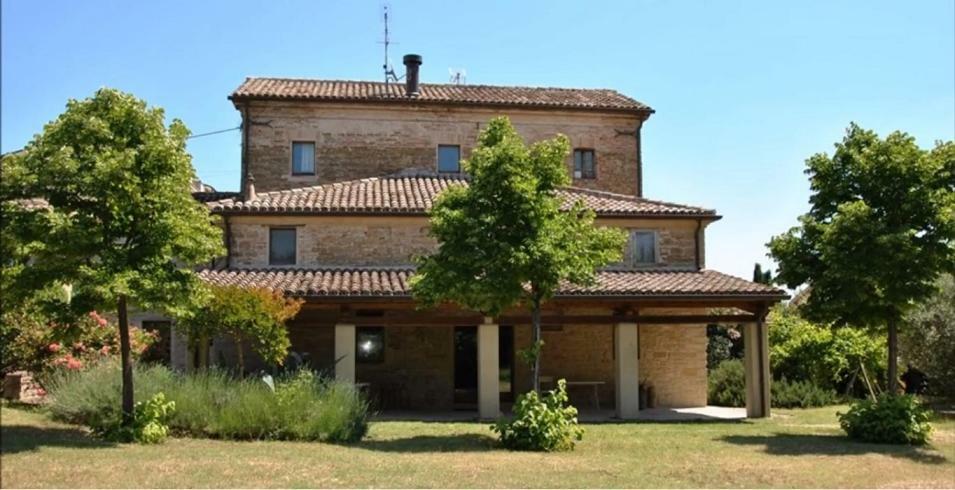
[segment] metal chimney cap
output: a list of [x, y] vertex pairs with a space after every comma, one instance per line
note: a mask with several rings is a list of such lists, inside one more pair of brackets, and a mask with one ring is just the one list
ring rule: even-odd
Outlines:
[[420, 65], [423, 63], [423, 59], [421, 55], [415, 54], [407, 54], [403, 56], [403, 64], [407, 65], [410, 64], [415, 64]]

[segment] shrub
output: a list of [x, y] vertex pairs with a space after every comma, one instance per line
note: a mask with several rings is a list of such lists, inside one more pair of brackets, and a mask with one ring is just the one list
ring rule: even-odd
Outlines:
[[931, 431], [930, 410], [922, 404], [913, 395], [882, 395], [876, 401], [862, 400], [853, 404], [847, 413], [839, 415], [840, 425], [850, 438], [868, 442], [921, 445], [926, 443]]
[[[36, 305], [26, 304], [3, 312], [1, 322], [3, 333], [3, 363], [6, 370], [22, 369], [33, 372], [42, 385], [58, 370], [78, 370], [89, 364], [117, 356], [119, 352], [119, 340], [117, 327], [95, 311], [69, 320], [57, 320], [50, 317]], [[137, 358], [156, 340], [156, 335], [138, 328], [130, 328], [132, 355]]]
[[135, 405], [132, 424], [126, 427], [121, 424], [121, 417], [117, 417], [115, 413], [109, 413], [109, 417], [99, 417], [90, 421], [90, 426], [94, 433], [108, 440], [120, 442], [137, 442], [147, 444], [159, 444], [167, 437], [169, 429], [165, 422], [175, 409], [175, 403], [166, 401], [163, 393], [158, 393], [145, 402], [139, 402]]
[[[165, 393], [165, 398], [175, 403], [175, 410], [168, 415], [168, 426], [172, 432], [184, 435], [232, 439], [277, 439], [346, 442], [359, 441], [367, 433], [368, 403], [353, 385], [316, 375], [310, 371], [303, 370], [277, 378], [274, 390], [262, 380], [235, 378], [227, 372], [214, 370], [195, 374], [177, 374], [162, 366], [137, 366], [134, 373], [137, 400], [148, 399], [158, 393]], [[57, 419], [93, 426], [99, 420], [118, 420], [121, 388], [120, 368], [116, 362], [104, 362], [82, 371], [60, 373], [52, 384], [50, 410]]]
[[809, 381], [789, 381], [785, 378], [772, 382], [771, 386], [772, 398], [772, 406], [784, 408], [806, 408], [833, 405], [839, 402], [839, 398], [835, 392], [829, 389], [822, 388]]
[[[825, 406], [838, 403], [839, 399], [836, 393], [829, 389], [820, 387], [809, 381], [789, 381], [784, 377], [771, 383], [771, 401], [773, 407], [784, 408], [803, 408]], [[719, 364], [716, 369], [710, 371], [708, 378], [708, 403], [720, 406], [740, 407], [745, 406], [745, 378], [744, 367], [741, 360], [728, 360]]]
[[711, 370], [708, 375], [708, 403], [713, 405], [737, 407], [745, 406], [745, 384], [744, 369], [742, 361], [737, 359], [722, 361], [716, 368]]
[[885, 370], [886, 348], [885, 340], [873, 336], [864, 329], [848, 326], [835, 328], [829, 325], [813, 323], [802, 318], [795, 308], [776, 307], [768, 317], [771, 369], [775, 379], [784, 378], [796, 381], [809, 381], [822, 388], [844, 391], [853, 381], [861, 378], [860, 367], [864, 365], [871, 379], [881, 379]]
[[939, 290], [931, 297], [922, 303], [915, 306], [904, 318], [904, 323], [900, 333], [900, 349], [902, 358], [909, 364], [924, 372], [928, 378], [927, 393], [955, 399], [955, 276], [948, 274], [940, 277], [938, 281]]
[[566, 389], [566, 380], [560, 379], [556, 389], [550, 391], [541, 398], [534, 390], [519, 396], [513, 408], [514, 418], [510, 420], [500, 420], [490, 428], [500, 435], [500, 440], [504, 447], [515, 450], [544, 451], [564, 451], [573, 449], [577, 441], [583, 438], [583, 430], [578, 424], [576, 408], [569, 405]]

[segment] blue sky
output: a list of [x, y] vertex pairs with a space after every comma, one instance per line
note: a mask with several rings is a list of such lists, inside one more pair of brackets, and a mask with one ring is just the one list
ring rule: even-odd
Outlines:
[[[796, 223], [796, 217], [808, 209], [809, 186], [802, 172], [805, 158], [816, 152], [829, 151], [851, 120], [883, 134], [899, 128], [913, 134], [923, 146], [955, 138], [955, 3], [950, 0], [907, 2], [889, 1], [719, 2], [712, 1], [462, 2], [392, 0], [392, 58], [400, 71], [401, 53], [423, 54], [422, 81], [447, 82], [449, 67], [466, 69], [468, 83], [614, 88], [657, 109], [643, 131], [646, 196], [716, 208], [725, 218], [708, 228], [707, 267], [749, 278], [754, 260], [766, 263], [764, 242]], [[18, 149], [62, 111], [67, 98], [84, 98], [103, 85], [123, 89], [166, 109], [168, 116], [182, 119], [196, 134], [238, 126], [239, 116], [225, 97], [248, 75], [358, 79], [381, 79], [381, 1], [165, 2], [7, 0], [2, 3], [2, 73], [0, 150]], [[238, 131], [191, 140], [189, 147], [200, 178], [222, 190], [237, 189], [240, 141]]]

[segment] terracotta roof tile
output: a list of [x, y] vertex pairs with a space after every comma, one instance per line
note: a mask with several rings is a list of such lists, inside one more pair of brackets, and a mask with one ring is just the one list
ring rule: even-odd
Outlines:
[[[212, 212], [246, 214], [296, 213], [313, 214], [422, 214], [427, 212], [440, 192], [452, 185], [467, 185], [467, 180], [459, 177], [381, 177], [257, 194], [254, 200], [244, 201], [240, 198], [230, 198], [208, 203]], [[559, 190], [557, 194], [569, 203], [580, 200], [599, 215], [624, 216], [687, 216], [716, 217], [715, 211], [702, 208], [640, 198], [627, 195], [569, 187]]]
[[276, 99], [305, 100], [420, 103], [493, 106], [539, 107], [640, 112], [653, 112], [650, 107], [614, 90], [606, 89], [592, 89], [475, 85], [421, 84], [418, 97], [406, 97], [404, 83], [389, 83], [365, 81], [298, 79], [260, 77], [249, 77], [231, 94], [230, 99]]
[[[200, 278], [212, 284], [251, 287], [264, 287], [297, 296], [308, 297], [336, 296], [341, 297], [410, 297], [410, 291], [408, 282], [415, 270], [409, 267], [383, 268], [365, 267], [307, 269], [207, 269], [199, 272]], [[602, 271], [597, 274], [597, 284], [587, 287], [564, 285], [558, 293], [558, 297], [595, 296], [647, 297], [652, 296], [748, 297], [778, 299], [785, 297], [785, 293], [771, 286], [751, 282], [715, 271], [672, 271]]]

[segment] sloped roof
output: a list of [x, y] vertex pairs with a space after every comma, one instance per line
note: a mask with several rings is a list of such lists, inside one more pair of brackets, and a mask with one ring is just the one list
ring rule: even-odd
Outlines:
[[[415, 273], [412, 267], [333, 267], [317, 268], [206, 269], [199, 272], [201, 278], [210, 283], [224, 286], [263, 287], [302, 297], [410, 297], [409, 279]], [[558, 290], [558, 297], [618, 296], [623, 297], [708, 297], [781, 299], [786, 296], [784, 292], [771, 286], [751, 282], [712, 270], [692, 271], [598, 271], [596, 285], [583, 287], [566, 284]]]
[[404, 84], [366, 81], [275, 78], [267, 77], [248, 77], [230, 96], [231, 100], [254, 99], [271, 99], [368, 102], [389, 103], [415, 103], [430, 104], [556, 108], [636, 112], [648, 114], [654, 112], [650, 107], [612, 89], [592, 89], [513, 86], [434, 84], [421, 83], [417, 97], [406, 97]]
[[[207, 203], [213, 212], [237, 214], [277, 214], [284, 213], [307, 214], [359, 214], [420, 215], [428, 212], [437, 196], [451, 185], [468, 185], [467, 179], [459, 177], [396, 176], [364, 179], [256, 194], [255, 199], [247, 201], [234, 197]], [[568, 204], [579, 200], [601, 216], [678, 216], [718, 218], [714, 210], [641, 198], [633, 196], [571, 187], [566, 187], [557, 192]]]

